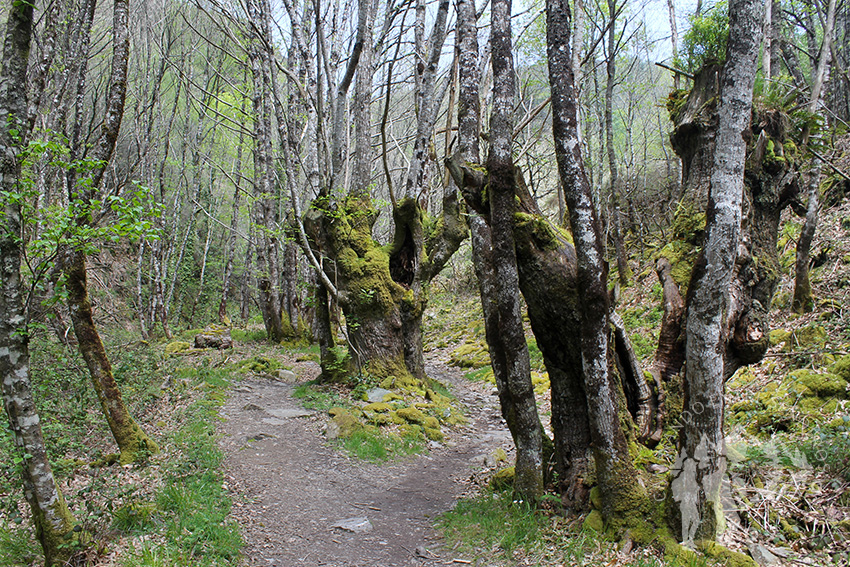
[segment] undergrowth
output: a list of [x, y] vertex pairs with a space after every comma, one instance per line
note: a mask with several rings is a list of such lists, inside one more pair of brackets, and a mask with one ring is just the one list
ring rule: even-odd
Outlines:
[[340, 441], [341, 446], [352, 455], [361, 460], [372, 462], [383, 462], [394, 459], [421, 453], [424, 448], [424, 438], [420, 435], [409, 433], [398, 435], [391, 433], [377, 432], [364, 429], [353, 433], [348, 437]]

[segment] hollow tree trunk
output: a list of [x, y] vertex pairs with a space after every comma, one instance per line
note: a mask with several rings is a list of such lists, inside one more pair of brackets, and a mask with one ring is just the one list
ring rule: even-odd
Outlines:
[[[15, 447], [14, 456], [20, 460], [19, 470], [23, 481], [24, 496], [31, 509], [37, 539], [42, 546], [46, 566], [64, 564], [71, 554], [72, 548], [68, 545], [75, 521], [55, 481], [47, 454], [30, 382], [27, 322], [20, 276], [22, 219], [20, 204], [4, 198], [3, 213], [0, 217], [0, 325], [0, 378], [2, 382], [2, 397]], [[26, 133], [26, 78], [33, 19], [33, 5], [28, 3], [17, 3], [8, 11], [0, 89], [0, 112], [6, 119], [0, 129], [0, 187], [7, 196], [19, 192], [20, 163], [17, 145], [8, 131], [13, 128]]]

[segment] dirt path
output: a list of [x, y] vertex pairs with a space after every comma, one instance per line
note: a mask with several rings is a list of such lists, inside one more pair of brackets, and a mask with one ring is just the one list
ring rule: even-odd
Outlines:
[[[234, 515], [241, 524], [247, 541], [245, 565], [254, 566], [406, 567], [437, 564], [452, 559], [441, 549], [431, 525], [434, 516], [451, 508], [458, 496], [470, 486], [467, 481], [488, 455], [500, 447], [510, 452], [513, 445], [500, 417], [492, 386], [464, 381], [459, 372], [437, 362], [427, 368], [429, 375], [445, 383], [462, 404], [471, 423], [449, 434], [444, 444], [432, 444], [424, 454], [391, 464], [377, 465], [356, 461], [326, 442], [321, 430], [326, 417], [305, 412], [291, 395], [295, 385], [253, 377], [237, 384], [222, 411], [222, 442], [230, 486], [235, 495]], [[310, 380], [319, 371], [315, 363], [293, 363], [299, 381]], [[344, 520], [352, 520], [354, 532], [333, 526]]]

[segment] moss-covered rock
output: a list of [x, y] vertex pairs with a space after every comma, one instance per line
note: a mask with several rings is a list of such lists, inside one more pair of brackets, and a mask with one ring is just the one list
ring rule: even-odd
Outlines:
[[488, 347], [483, 343], [479, 341], [475, 342], [467, 342], [454, 349], [450, 356], [450, 364], [462, 368], [480, 368], [490, 364]]
[[583, 523], [584, 528], [592, 530], [597, 533], [602, 534], [604, 531], [604, 522], [602, 514], [599, 510], [593, 509], [588, 515], [585, 519]]
[[839, 376], [847, 382], [850, 382], [850, 355], [845, 355], [837, 360], [836, 362], [829, 367], [830, 372]]
[[512, 487], [514, 484], [516, 474], [515, 473], [515, 467], [509, 466], [498, 470], [491, 479], [490, 484], [491, 488], [495, 491], [505, 490]]
[[827, 398], [846, 398], [848, 382], [838, 375], [830, 373], [819, 373], [806, 369], [801, 369], [790, 373], [789, 378], [802, 388], [800, 393], [805, 396], [813, 396]]
[[187, 351], [191, 349], [191, 345], [187, 342], [181, 341], [174, 341], [166, 345], [165, 350], [165, 354], [173, 354]]
[[396, 414], [410, 424], [421, 425], [425, 423], [426, 415], [419, 409], [412, 407], [402, 408], [396, 410]]
[[442, 442], [445, 438], [445, 434], [438, 428], [434, 428], [424, 426], [423, 431], [427, 439], [433, 441]]
[[[333, 416], [331, 423], [335, 425], [336, 432], [336, 437], [344, 439], [348, 438], [356, 432], [364, 429], [364, 424], [356, 417], [347, 411], [342, 411]], [[332, 427], [329, 423], [329, 427], [328, 431], [331, 432]]]
[[363, 411], [366, 412], [368, 411], [380, 413], [386, 413], [391, 412], [392, 408], [388, 403], [382, 402], [377, 402], [371, 403], [363, 407]]

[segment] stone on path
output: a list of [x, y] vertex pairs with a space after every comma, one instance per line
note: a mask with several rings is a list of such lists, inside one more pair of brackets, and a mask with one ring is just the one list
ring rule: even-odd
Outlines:
[[759, 544], [751, 544], [748, 548], [753, 559], [762, 567], [776, 564], [779, 559], [764, 546]]
[[356, 517], [340, 520], [330, 526], [332, 528], [337, 528], [354, 533], [361, 533], [370, 531], [374, 528], [366, 516], [361, 517]]
[[281, 408], [279, 409], [267, 409], [266, 412], [276, 418], [281, 419], [287, 419], [312, 416], [314, 412], [299, 408]]
[[295, 373], [290, 370], [281, 369], [277, 371], [277, 378], [281, 381], [287, 383], [297, 382], [297, 377]]

